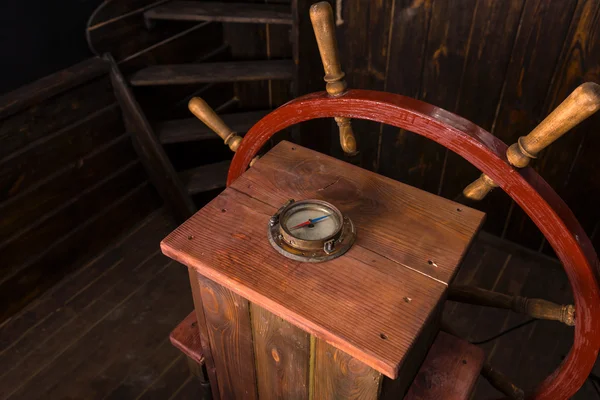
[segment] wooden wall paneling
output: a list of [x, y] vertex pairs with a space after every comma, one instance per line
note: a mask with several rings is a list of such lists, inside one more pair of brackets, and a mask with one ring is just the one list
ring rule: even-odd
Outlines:
[[341, 399], [364, 400], [377, 400], [379, 393], [383, 375], [344, 352], [334, 347], [323, 340], [315, 339], [314, 352], [314, 385], [312, 399]]
[[134, 145], [142, 163], [146, 170], [151, 181], [155, 186], [166, 204], [180, 221], [185, 220], [195, 212], [195, 207], [180, 181], [159, 141], [122, 75], [112, 57], [107, 54], [107, 58], [111, 65], [111, 81], [122, 111], [127, 129], [131, 132], [134, 138]]
[[252, 322], [254, 349], [255, 354], [258, 391], [261, 400], [282, 399], [298, 400], [309, 399], [309, 383], [310, 337], [308, 333], [255, 304], [251, 302], [250, 311]]
[[0, 243], [5, 240], [23, 227], [29, 225], [46, 214], [70, 201], [84, 191], [122, 167], [136, 159], [136, 155], [131, 144], [131, 139], [129, 135], [122, 135], [116, 139], [98, 148], [91, 153], [61, 169], [44, 181], [37, 184], [30, 189], [20, 193], [0, 205]]
[[[292, 0], [292, 14], [294, 22], [292, 26], [291, 39], [293, 50], [293, 57], [297, 72], [293, 91], [296, 96], [324, 90], [325, 83], [323, 79], [324, 73], [317, 45], [309, 15], [309, 8], [315, 2], [312, 0]], [[300, 138], [299, 143], [305, 146], [329, 155], [332, 142], [332, 121], [324, 119], [318, 119], [305, 122], [296, 127]], [[332, 4], [332, 0], [327, 0]]]
[[[545, 96], [551, 84], [554, 67], [558, 61], [575, 7], [575, 2], [526, 1], [524, 6], [520, 23], [504, 81], [501, 98], [497, 108], [497, 114], [492, 125], [481, 125], [508, 144], [516, 142], [519, 136], [527, 134], [544, 117], [543, 102], [539, 95]], [[475, 206], [487, 212], [488, 218], [485, 229], [497, 235], [502, 234], [513, 203], [508, 196], [498, 190], [493, 192]], [[471, 167], [472, 172], [468, 168], [460, 169], [469, 179], [461, 178], [460, 182], [465, 185], [476, 178], [478, 173]], [[537, 249], [539, 245], [534, 235], [524, 239], [525, 243]], [[547, 46], [548, 42], [556, 45]]]
[[[432, 63], [429, 41], [431, 23], [439, 26], [441, 17], [439, 7], [436, 5], [436, 18], [433, 19], [433, 0], [428, 0], [421, 2], [416, 2], [409, 0], [396, 0], [393, 12], [393, 23], [391, 28], [389, 56], [385, 86], [387, 91], [401, 94], [418, 99], [422, 90], [425, 69], [426, 65]], [[437, 151], [434, 144], [419, 136], [390, 126], [384, 126], [382, 130], [382, 137], [379, 163], [379, 172], [389, 177], [433, 191], [437, 190], [434, 179], [429, 179], [432, 183], [427, 186], [418, 183], [424, 183], [427, 177], [436, 171], [434, 166], [425, 162], [425, 155], [420, 155], [420, 150], [431, 147]], [[466, 24], [459, 19], [454, 19], [455, 24]], [[438, 51], [439, 57], [446, 57]], [[464, 34], [465, 29], [459, 31]]]
[[[340, 48], [342, 69], [346, 75], [346, 79], [349, 88], [380, 90], [384, 90], [388, 53], [388, 44], [392, 10], [395, 2], [379, 0], [368, 2], [357, 0], [343, 2], [342, 16], [344, 23], [337, 28], [337, 36]], [[359, 160], [362, 167], [371, 170], [377, 170], [377, 158], [381, 125], [374, 122], [363, 120], [354, 120], [352, 123], [360, 156]], [[338, 127], [333, 123], [332, 143], [332, 154], [338, 158], [345, 158], [344, 154], [339, 143]]]
[[15, 152], [0, 161], [0, 201], [3, 201], [20, 193], [51, 174], [56, 170], [81, 158], [99, 146], [119, 136], [123, 129], [123, 124], [117, 104], [112, 104], [88, 115], [84, 118]]
[[56, 239], [62, 237], [78, 227], [81, 222], [85, 220], [97, 210], [101, 210], [114, 199], [120, 198], [126, 195], [132, 187], [136, 187], [146, 180], [145, 172], [137, 160], [133, 160], [120, 169], [115, 170], [106, 177], [99, 180], [89, 188], [83, 189], [76, 195], [67, 200], [55, 209], [51, 210], [30, 225], [15, 227], [10, 237], [0, 243], [0, 252], [2, 260], [0, 284], [14, 276], [27, 261], [41, 254], [54, 243]]
[[[574, 129], [541, 154], [533, 166], [548, 183], [565, 199], [581, 222], [584, 228], [590, 235], [599, 216], [596, 203], [591, 196], [600, 193], [600, 186], [593, 186], [597, 180], [593, 172], [597, 166], [597, 156], [592, 145], [599, 142], [594, 138], [594, 132], [600, 124], [600, 115], [594, 115]], [[600, 72], [597, 61], [600, 56], [600, 2], [596, 0], [580, 0], [577, 4], [561, 54], [544, 105], [542, 115], [538, 116], [539, 121], [557, 106], [580, 84], [588, 80], [600, 82]], [[519, 208], [515, 206], [506, 230], [506, 238], [517, 243], [523, 243], [534, 248], [539, 248], [543, 243], [543, 237], [537, 228]], [[586, 136], [586, 131], [593, 135]]]
[[[270, 24], [266, 24], [267, 59], [291, 59], [293, 56], [293, 50], [291, 40], [291, 25]], [[295, 97], [292, 90], [292, 81], [271, 80], [269, 83], [269, 108], [273, 109], [285, 103]], [[267, 3], [277, 2], [266, 0]]]
[[106, 73], [107, 69], [107, 65], [105, 61], [100, 58], [93, 57], [66, 69], [57, 72], [6, 94], [0, 96], [0, 119], [3, 119], [22, 110], [42, 102], [47, 99]]
[[[443, 1], [434, 1], [432, 7], [432, 13], [427, 41], [421, 88], [419, 99], [450, 111], [455, 111], [464, 79], [464, 67], [467, 60], [473, 33], [473, 25], [478, 5], [478, 0], [467, 0], [455, 4]], [[402, 167], [412, 172], [408, 177], [407, 181], [411, 184], [430, 192], [439, 193], [441, 179], [444, 173], [444, 160], [447, 149], [426, 139], [419, 137], [407, 145], [408, 155], [403, 152], [400, 155], [408, 165]]]
[[13, 277], [0, 285], [0, 322], [20, 309], [31, 300], [50, 287], [83, 262], [102, 249], [118, 235], [130, 228], [159, 206], [159, 202], [155, 191], [148, 183], [144, 183], [135, 188], [131, 189], [127, 195], [105, 206], [102, 210], [92, 214], [75, 229], [63, 237], [59, 238], [42, 253], [29, 261], [27, 265]]
[[[524, 0], [495, 1], [491, 0], [478, 0], [471, 30], [468, 53], [462, 72], [456, 75], [463, 78], [458, 92], [454, 112], [491, 132], [504, 85], [515, 85], [519, 82], [506, 82], [506, 75], [518, 30], [522, 24]], [[453, 199], [460, 195], [463, 189], [480, 175], [479, 171], [461, 157], [446, 149], [442, 169], [439, 194], [444, 197]], [[500, 234], [504, 225], [505, 215], [494, 208], [489, 208], [485, 229], [496, 234]], [[509, 197], [500, 190], [489, 196], [500, 197], [505, 206], [510, 203]], [[473, 205], [478, 208], [479, 203]]]
[[68, 126], [96, 111], [112, 104], [115, 100], [108, 76], [103, 76], [62, 93], [58, 94], [6, 118], [0, 122], [0, 159], [1, 159], [41, 138]]
[[213, 356], [221, 399], [257, 399], [256, 377], [253, 348], [252, 328], [250, 321], [249, 304], [247, 300], [218, 284], [202, 276], [198, 275], [203, 306], [211, 349]]

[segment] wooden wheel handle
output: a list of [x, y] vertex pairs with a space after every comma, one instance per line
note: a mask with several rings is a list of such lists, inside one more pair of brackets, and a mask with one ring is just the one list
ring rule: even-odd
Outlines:
[[[347, 84], [344, 78], [345, 74], [341, 69], [338, 47], [335, 32], [335, 27], [333, 14], [333, 10], [328, 2], [325, 1], [313, 4], [310, 8], [310, 16], [322, 61], [325, 73], [324, 79], [326, 83], [326, 91], [331, 96], [339, 96], [344, 94], [347, 89]], [[356, 142], [349, 117], [334, 117], [339, 129], [340, 137], [340, 144], [344, 152], [349, 155], [353, 155], [357, 153], [356, 146]]]
[[[547, 147], [575, 126], [600, 109], [600, 85], [592, 82], [587, 82], [578, 87], [553, 111], [535, 128], [526, 136], [520, 138], [508, 148], [506, 155], [510, 164], [518, 168], [525, 168], [532, 159], [537, 157], [538, 153]], [[483, 173], [481, 177], [466, 187], [463, 192], [464, 197], [473, 200], [482, 200], [493, 188], [499, 186]]]
[[233, 132], [209, 105], [202, 99], [198, 97], [193, 97], [188, 104], [188, 109], [201, 121], [206, 125], [220, 137], [223, 139], [225, 144], [234, 152], [236, 152], [242, 140], [242, 137]]

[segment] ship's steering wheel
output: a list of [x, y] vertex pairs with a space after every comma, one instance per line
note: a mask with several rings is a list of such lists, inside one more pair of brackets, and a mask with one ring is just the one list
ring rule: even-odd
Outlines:
[[575, 332], [573, 346], [561, 365], [537, 387], [529, 392], [527, 398], [539, 400], [567, 399], [576, 393], [583, 384], [594, 366], [600, 347], [600, 263], [590, 240], [569, 208], [550, 186], [527, 164], [538, 152], [595, 111], [600, 107], [600, 86], [589, 82], [580, 86], [528, 136], [520, 138], [518, 143], [509, 147], [490, 133], [467, 120], [430, 104], [393, 93], [364, 90], [347, 90], [338, 60], [332, 13], [328, 3], [323, 2], [311, 6], [311, 17], [326, 72], [327, 92], [314, 93], [293, 100], [275, 110], [256, 123], [243, 139], [225, 127], [201, 99], [193, 99], [189, 109], [222, 136], [235, 154], [229, 170], [227, 186], [236, 180], [251, 164], [260, 150], [274, 134], [295, 124], [317, 118], [335, 118], [339, 126], [342, 148], [349, 154], [356, 150], [349, 118], [364, 119], [394, 126], [421, 135], [438, 143], [461, 156], [484, 173], [482, 177], [465, 189], [465, 196], [480, 200], [494, 187], [499, 186], [522, 208], [539, 228], [562, 262], [571, 286], [575, 303]]

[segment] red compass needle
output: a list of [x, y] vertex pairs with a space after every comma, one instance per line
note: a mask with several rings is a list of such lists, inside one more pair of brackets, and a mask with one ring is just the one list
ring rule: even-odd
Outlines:
[[292, 230], [297, 229], [303, 227], [313, 224], [322, 220], [328, 217], [329, 217], [329, 215], [325, 215], [317, 218], [311, 219], [310, 219], [306, 221], [291, 228], [289, 229]]

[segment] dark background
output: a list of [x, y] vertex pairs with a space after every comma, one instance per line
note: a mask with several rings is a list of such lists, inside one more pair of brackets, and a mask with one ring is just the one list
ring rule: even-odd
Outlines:
[[54, 1], [36, 0], [32, 1], [12, 0], [3, 0], [0, 4], [0, 47], [2, 75], [0, 82], [0, 94], [9, 91], [78, 62], [92, 55], [87, 46], [85, 38], [86, 21], [96, 6], [100, 4], [102, 0], [62, 0]]

